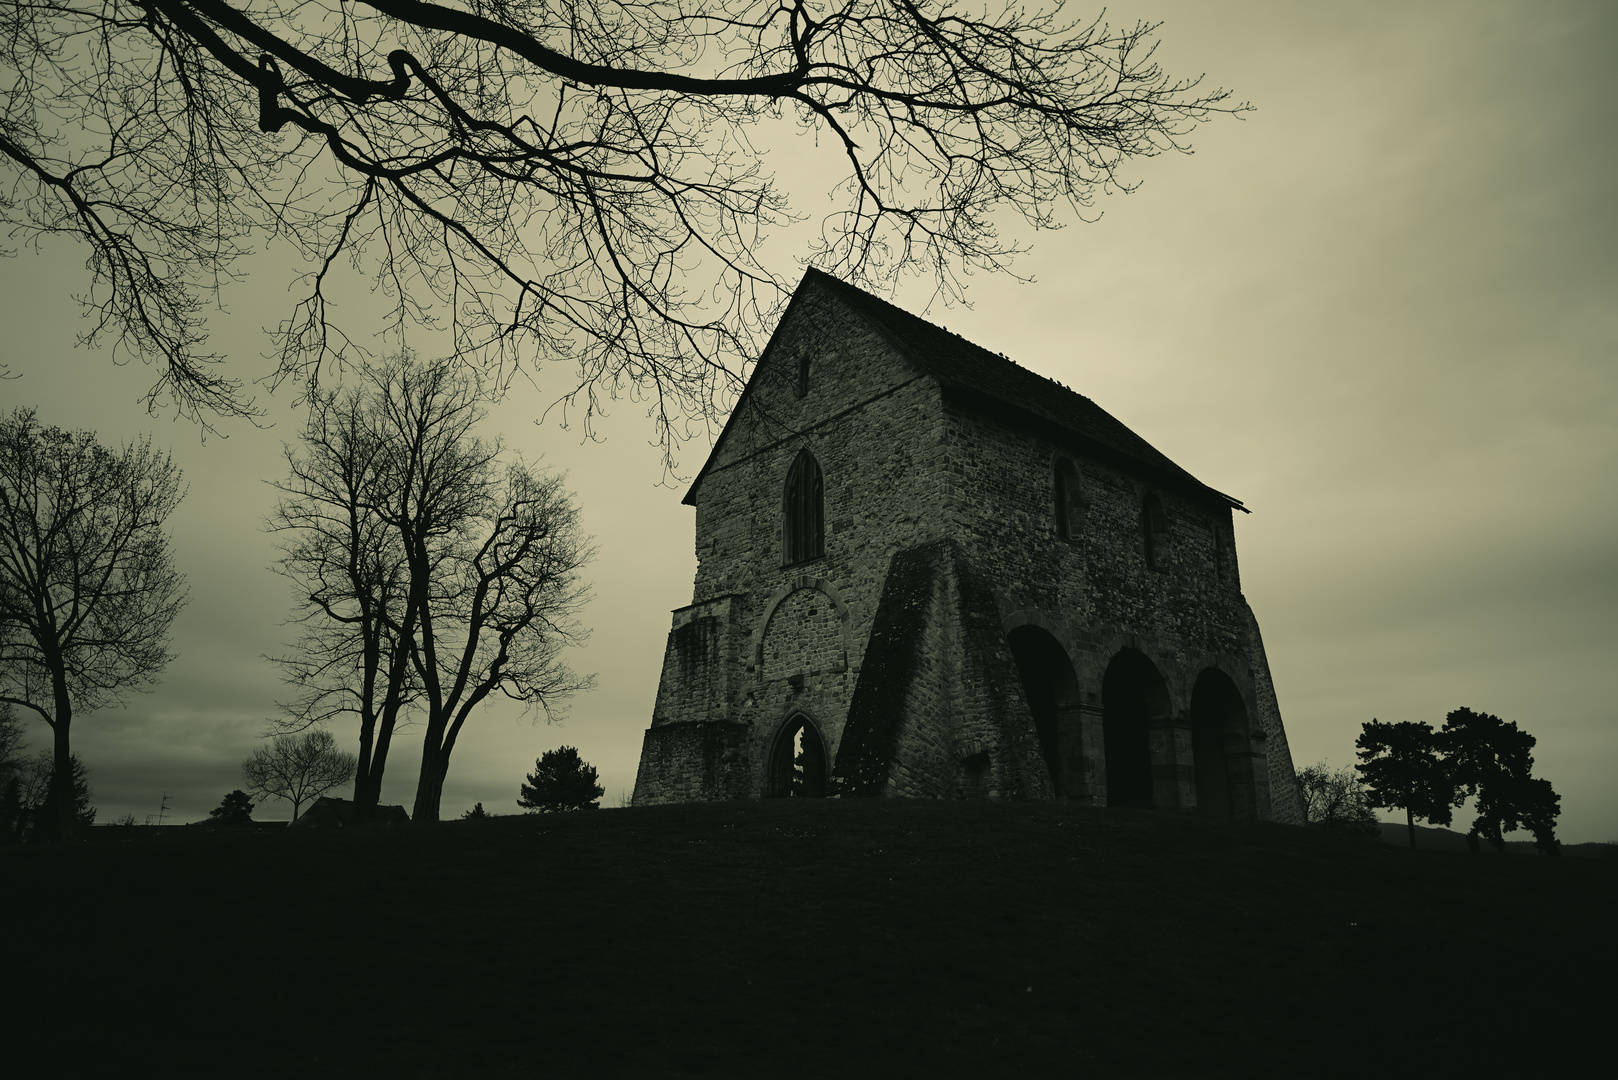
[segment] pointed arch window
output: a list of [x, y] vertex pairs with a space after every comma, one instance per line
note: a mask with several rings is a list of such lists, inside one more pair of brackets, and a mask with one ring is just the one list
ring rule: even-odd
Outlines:
[[825, 745], [814, 724], [803, 714], [792, 716], [778, 735], [769, 759], [765, 796], [776, 798], [824, 798], [827, 786], [827, 755]]
[[824, 553], [823, 475], [813, 455], [806, 449], [796, 456], [787, 477], [784, 496], [783, 550], [785, 566], [821, 558]]

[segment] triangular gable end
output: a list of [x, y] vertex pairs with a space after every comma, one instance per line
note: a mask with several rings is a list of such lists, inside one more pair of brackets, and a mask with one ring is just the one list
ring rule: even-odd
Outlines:
[[1059, 441], [1068, 442], [1117, 467], [1212, 502], [1249, 513], [1241, 501], [1205, 485], [1088, 398], [930, 322], [814, 268], [807, 269], [702, 469], [681, 501], [692, 506], [696, 490], [714, 464], [757, 379], [779, 342], [790, 333], [794, 314], [813, 288], [886, 339], [897, 357], [940, 384], [947, 393], [980, 410], [1002, 413], [1015, 422], [1049, 430]]
[[850, 294], [861, 296], [869, 295], [819, 270], [809, 268], [794, 291], [784, 312], [756, 364], [702, 467], [687, 489], [681, 504], [694, 506], [696, 491], [719, 460], [723, 449], [745, 407], [759, 377], [780, 344], [795, 331], [794, 323], [812, 292], [817, 292], [836, 303], [849, 317], [856, 318], [880, 334], [888, 343], [897, 359], [908, 362], [921, 375], [936, 377], [923, 365], [916, 362], [910, 351], [890, 327], [875, 319], [859, 305], [850, 302]]

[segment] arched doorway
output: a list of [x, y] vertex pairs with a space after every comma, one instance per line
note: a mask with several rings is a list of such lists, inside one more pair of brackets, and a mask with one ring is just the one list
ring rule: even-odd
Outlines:
[[1200, 812], [1220, 817], [1251, 816], [1251, 781], [1247, 774], [1248, 715], [1241, 694], [1229, 676], [1212, 667], [1201, 672], [1194, 687], [1191, 706], [1192, 747], [1197, 806]]
[[[1078, 746], [1077, 714], [1080, 698], [1078, 683], [1065, 650], [1051, 634], [1037, 626], [1025, 625], [1011, 630], [1008, 637], [1023, 689], [1031, 709], [1041, 750], [1057, 795], [1078, 793], [1069, 790], [1074, 784], [1064, 782], [1063, 745]], [[1064, 737], [1063, 726], [1073, 728]], [[1067, 778], [1076, 783], [1078, 776]]]
[[1107, 805], [1113, 807], [1151, 808], [1155, 805], [1150, 740], [1151, 726], [1169, 718], [1169, 701], [1165, 683], [1155, 665], [1142, 653], [1134, 649], [1124, 649], [1117, 654], [1108, 665], [1103, 681], [1103, 730], [1107, 788]]
[[765, 797], [821, 798], [825, 796], [827, 784], [827, 756], [824, 743], [813, 723], [805, 715], [797, 714], [789, 719], [777, 736], [769, 756], [765, 790]]

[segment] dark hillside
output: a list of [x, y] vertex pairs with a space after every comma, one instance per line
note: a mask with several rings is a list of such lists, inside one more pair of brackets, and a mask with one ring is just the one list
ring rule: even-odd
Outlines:
[[7, 907], [6, 1060], [66, 1075], [437, 1077], [657, 1076], [1225, 1076], [1554, 1075], [1587, 1058], [1613, 1015], [1615, 859], [1500, 858], [1349, 842], [1293, 828], [1053, 805], [795, 799], [446, 823], [424, 838], [407, 829], [326, 833], [126, 830], [133, 838], [72, 849], [0, 848]]

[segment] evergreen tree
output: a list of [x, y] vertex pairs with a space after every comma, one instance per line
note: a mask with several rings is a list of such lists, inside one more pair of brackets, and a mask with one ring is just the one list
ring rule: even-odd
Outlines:
[[1356, 744], [1360, 763], [1357, 768], [1364, 782], [1367, 801], [1371, 807], [1406, 810], [1409, 845], [1413, 850], [1416, 846], [1414, 818], [1418, 816], [1435, 825], [1448, 825], [1452, 820], [1452, 809], [1459, 801], [1456, 784], [1440, 757], [1438, 736], [1428, 724], [1416, 722], [1384, 723], [1374, 719], [1364, 725]]
[[1559, 855], [1553, 827], [1560, 811], [1559, 797], [1548, 781], [1532, 778], [1534, 737], [1498, 717], [1463, 707], [1449, 713], [1439, 736], [1450, 776], [1461, 791], [1475, 798], [1476, 816], [1466, 839], [1475, 851], [1480, 837], [1500, 852], [1505, 848], [1502, 832], [1524, 827], [1535, 835], [1535, 847], [1543, 854]]
[[23, 776], [30, 765], [23, 753], [25, 728], [9, 703], [0, 702], [0, 844], [20, 842], [25, 821], [26, 808], [22, 800]]
[[220, 805], [209, 813], [216, 824], [251, 824], [251, 816], [254, 806], [246, 792], [236, 789], [225, 796]]
[[[36, 842], [57, 842], [61, 840], [64, 815], [58, 811], [58, 798], [63, 786], [56, 783], [53, 751], [45, 750], [34, 760], [32, 780], [21, 785], [26, 818], [31, 824], [30, 839]], [[88, 771], [77, 754], [73, 752], [70, 756], [72, 802], [70, 818], [80, 835], [93, 825], [97, 811], [91, 804], [92, 793], [88, 784]]]
[[531, 811], [552, 812], [597, 808], [604, 789], [597, 781], [597, 769], [581, 760], [575, 748], [564, 746], [546, 753], [536, 762], [536, 770], [526, 777], [527, 782], [521, 785], [518, 805]]

